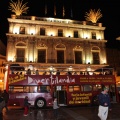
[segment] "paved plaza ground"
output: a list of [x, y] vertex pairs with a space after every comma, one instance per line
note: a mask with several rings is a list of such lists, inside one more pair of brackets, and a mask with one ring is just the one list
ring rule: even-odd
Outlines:
[[[9, 111], [10, 112], [6, 113], [5, 109], [3, 110], [4, 120], [100, 120], [97, 115], [98, 111], [98, 106], [80, 106], [78, 107], [60, 107], [59, 111], [59, 115], [57, 119], [55, 117], [54, 119], [53, 113], [53, 109], [51, 108], [41, 109], [37, 109], [33, 108], [31, 109], [32, 113], [28, 113], [30, 114], [27, 116], [23, 116], [23, 112], [24, 110], [19, 108], [19, 109], [17, 108], [9, 107]], [[112, 110], [111, 112], [109, 111], [108, 119], [106, 120], [120, 120], [120, 104], [116, 103], [112, 104]]]

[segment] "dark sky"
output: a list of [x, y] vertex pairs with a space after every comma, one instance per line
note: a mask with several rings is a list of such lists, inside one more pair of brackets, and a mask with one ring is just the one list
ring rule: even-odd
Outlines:
[[[59, 18], [63, 18], [62, 15], [62, 8], [64, 4], [65, 10], [65, 18], [69, 19], [80, 20], [78, 21], [83, 21], [85, 20], [85, 16], [84, 18], [86, 12], [89, 12], [90, 9], [94, 9], [96, 10], [100, 9], [102, 14], [102, 18], [100, 18], [98, 22], [104, 23], [103, 24], [103, 26], [106, 27], [105, 32], [105, 39], [108, 40], [107, 44], [107, 47], [111, 47], [116, 48], [114, 47], [119, 47], [119, 41], [116, 40], [116, 38], [120, 36], [120, 5], [119, 0], [23, 0], [23, 4], [24, 3], [28, 2], [27, 5], [29, 8], [27, 14], [22, 14], [25, 15], [30, 16], [34, 15], [40, 17], [44, 17], [45, 15], [45, 6], [46, 4], [48, 9], [47, 16], [48, 17], [54, 17], [53, 11], [54, 11], [53, 7], [55, 3], [56, 7], [56, 11], [57, 13], [56, 17]], [[10, 0], [0, 0], [0, 38], [6, 45], [7, 43], [7, 39], [5, 33], [8, 33], [8, 29], [9, 25], [7, 19], [12, 13], [8, 8]], [[71, 17], [71, 10], [72, 8], [73, 18], [71, 18]], [[12, 1], [16, 1], [18, 0], [14, 0]]]

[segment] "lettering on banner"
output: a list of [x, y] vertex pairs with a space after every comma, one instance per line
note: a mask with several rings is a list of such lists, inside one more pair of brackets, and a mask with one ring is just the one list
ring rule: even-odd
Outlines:
[[80, 82], [113, 82], [113, 78], [111, 77], [106, 77], [102, 76], [104, 77], [80, 77]]
[[8, 84], [9, 84], [21, 81], [26, 79], [27, 78], [23, 75], [19, 75], [12, 77], [13, 76], [9, 77], [9, 78], [8, 82], [9, 80]]
[[71, 93], [71, 97], [73, 98], [69, 101], [69, 104], [72, 104], [70, 105], [75, 104], [83, 104], [90, 103], [91, 102], [90, 98], [92, 95], [92, 93], [79, 93], [73, 94], [75, 93]]

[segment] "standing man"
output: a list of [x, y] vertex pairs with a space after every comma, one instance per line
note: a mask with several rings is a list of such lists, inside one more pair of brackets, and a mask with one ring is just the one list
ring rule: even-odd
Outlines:
[[110, 109], [111, 111], [111, 108], [110, 97], [108, 93], [109, 89], [110, 88], [104, 87], [104, 90], [100, 93], [98, 97], [99, 103], [98, 115], [101, 120], [106, 120], [108, 116], [108, 110]]
[[5, 100], [5, 104], [6, 112], [8, 112], [8, 107], [7, 106], [9, 98], [9, 94], [5, 89], [4, 92], [2, 94], [3, 99]]

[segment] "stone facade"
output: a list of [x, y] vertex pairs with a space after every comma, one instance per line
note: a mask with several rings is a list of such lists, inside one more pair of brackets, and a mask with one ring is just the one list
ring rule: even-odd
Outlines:
[[7, 33], [8, 42], [7, 45], [7, 53], [6, 57], [7, 59], [7, 63], [21, 64], [27, 68], [31, 63], [35, 68], [36, 69], [40, 69], [44, 67], [46, 69], [51, 66], [55, 67], [55, 69], [59, 69], [62, 65], [64, 68], [68, 68], [70, 66], [76, 70], [81, 69], [81, 70], [85, 70], [88, 65], [88, 63], [91, 68], [91, 70], [94, 70], [107, 65], [106, 55], [105, 44], [108, 41], [104, 39], [104, 33], [105, 27], [102, 27], [102, 24], [100, 23], [93, 24], [89, 22], [83, 21], [78, 21], [66, 19], [48, 18], [46, 18], [34, 17], [34, 19], [30, 17], [22, 16], [17, 16], [14, 18], [8, 18], [9, 26], [9, 33]]

